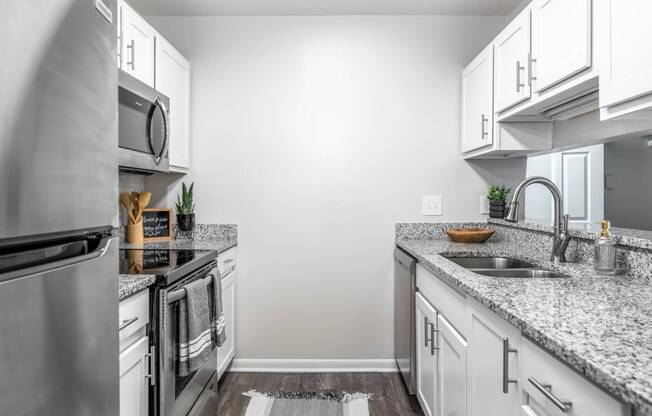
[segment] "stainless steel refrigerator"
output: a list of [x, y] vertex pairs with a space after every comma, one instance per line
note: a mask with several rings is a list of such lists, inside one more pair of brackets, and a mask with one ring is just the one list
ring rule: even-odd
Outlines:
[[95, 415], [119, 415], [118, 375], [118, 243], [110, 234], [117, 223], [118, 202], [117, 135], [116, 0], [14, 0], [3, 3], [0, 30], [0, 230], [0, 415]]

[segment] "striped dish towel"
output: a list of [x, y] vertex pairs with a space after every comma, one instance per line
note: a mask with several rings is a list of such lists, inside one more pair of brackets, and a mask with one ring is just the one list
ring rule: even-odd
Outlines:
[[208, 286], [200, 279], [184, 285], [187, 296], [179, 301], [179, 340], [177, 356], [177, 371], [180, 376], [187, 376], [198, 370], [207, 360], [212, 352], [214, 343], [212, 325], [212, 315]]
[[211, 309], [212, 313], [211, 318], [211, 325], [213, 342], [218, 346], [222, 346], [226, 339], [225, 324], [225, 319], [223, 311], [221, 274], [218, 269], [215, 267], [207, 277], [213, 279], [213, 286], [214, 290], [212, 298], [213, 307]]

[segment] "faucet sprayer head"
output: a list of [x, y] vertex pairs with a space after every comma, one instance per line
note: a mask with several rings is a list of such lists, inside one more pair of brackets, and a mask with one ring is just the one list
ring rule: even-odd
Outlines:
[[514, 223], [518, 222], [518, 206], [519, 202], [515, 201], [514, 201], [510, 203], [509, 202], [506, 215], [504, 219], [509, 222], [513, 222]]

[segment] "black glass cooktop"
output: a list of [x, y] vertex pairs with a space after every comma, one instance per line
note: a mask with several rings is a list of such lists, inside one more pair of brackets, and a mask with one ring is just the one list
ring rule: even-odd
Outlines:
[[174, 276], [174, 281], [180, 275], [186, 274], [216, 259], [217, 255], [217, 251], [207, 250], [177, 250], [155, 249], [120, 249], [120, 261], [119, 272], [122, 274], [154, 274], [162, 278], [169, 280]]

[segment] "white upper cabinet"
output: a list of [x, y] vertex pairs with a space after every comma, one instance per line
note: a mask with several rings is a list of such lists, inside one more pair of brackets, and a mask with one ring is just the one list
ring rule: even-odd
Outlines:
[[495, 62], [494, 78], [495, 82], [495, 111], [499, 113], [512, 107], [530, 98], [530, 88], [528, 84], [529, 74], [530, 38], [530, 9], [528, 8], [516, 17], [494, 40]]
[[417, 383], [417, 397], [425, 416], [439, 416], [437, 409], [438, 403], [437, 399], [438, 391], [437, 356], [437, 346], [436, 342], [437, 326], [437, 312], [433, 307], [424, 297], [417, 293], [416, 295], [416, 327]]
[[592, 15], [591, 0], [536, 0], [531, 7], [532, 25], [532, 50], [530, 64], [530, 79], [532, 83], [533, 93], [541, 93], [569, 78], [592, 67]]
[[462, 152], [467, 152], [493, 144], [493, 62], [494, 58], [493, 43], [484, 50], [464, 69], [462, 77], [462, 139], [461, 144]]
[[652, 54], [649, 42], [652, 37], [652, 26], [649, 21], [652, 14], [652, 0], [604, 0], [604, 6], [599, 10], [600, 38], [601, 46], [600, 103], [603, 119], [616, 117], [652, 107]]
[[170, 99], [170, 106], [169, 110], [170, 116], [169, 153], [170, 171], [185, 172], [190, 168], [190, 144], [189, 121], [190, 99], [190, 64], [170, 43], [161, 36], [156, 35], [155, 88]]
[[156, 33], [152, 26], [146, 21], [132, 8], [126, 2], [120, 2], [120, 22], [121, 26], [120, 35], [120, 65], [121, 69], [148, 85], [154, 87], [154, 64], [155, 42]]

